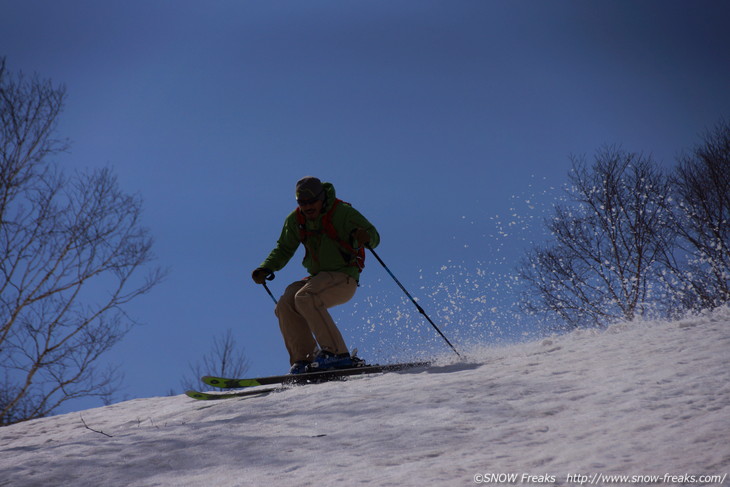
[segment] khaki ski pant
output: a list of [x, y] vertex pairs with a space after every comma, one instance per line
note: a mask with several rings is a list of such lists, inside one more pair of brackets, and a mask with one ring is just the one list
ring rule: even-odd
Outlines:
[[279, 320], [280, 328], [292, 364], [298, 361], [311, 361], [318, 349], [336, 354], [349, 352], [342, 336], [327, 309], [346, 302], [353, 297], [357, 288], [357, 281], [347, 274], [336, 272], [321, 272], [305, 280], [295, 282], [288, 286], [277, 304], [275, 313]]

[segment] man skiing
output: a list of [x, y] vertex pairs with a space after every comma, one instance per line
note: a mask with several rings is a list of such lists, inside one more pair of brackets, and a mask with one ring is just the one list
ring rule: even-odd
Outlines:
[[293, 256], [300, 244], [304, 244], [306, 252], [302, 263], [310, 275], [289, 285], [279, 300], [275, 310], [285, 344], [290, 356], [291, 374], [352, 367], [356, 365], [328, 309], [348, 301], [354, 296], [364, 261], [364, 246], [377, 247], [380, 237], [374, 226], [352, 206], [336, 198], [335, 187], [314, 177], [306, 177], [297, 182], [295, 193], [298, 206], [285, 220], [283, 229], [275, 247], [261, 265], [252, 272], [252, 279], [258, 284], [263, 284], [274, 272], [283, 268]]

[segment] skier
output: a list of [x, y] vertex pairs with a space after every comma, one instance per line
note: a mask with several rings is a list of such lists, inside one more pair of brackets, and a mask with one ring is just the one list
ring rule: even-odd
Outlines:
[[317, 178], [309, 176], [297, 181], [295, 192], [298, 207], [287, 217], [277, 244], [263, 263], [251, 273], [255, 283], [262, 284], [288, 263], [302, 242], [306, 252], [302, 263], [310, 275], [289, 285], [277, 303], [275, 311], [283, 338], [290, 357], [291, 375], [310, 371], [348, 368], [356, 365], [357, 358], [351, 357], [344, 340], [327, 309], [348, 301], [354, 296], [364, 261], [364, 246], [376, 247], [381, 239], [376, 229], [365, 217], [349, 204], [337, 199], [334, 186]]

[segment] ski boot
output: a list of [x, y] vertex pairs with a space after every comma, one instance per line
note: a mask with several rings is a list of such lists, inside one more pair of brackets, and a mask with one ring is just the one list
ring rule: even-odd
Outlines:
[[309, 366], [307, 368], [307, 372], [312, 372], [342, 369], [346, 369], [358, 367], [366, 365], [364, 360], [356, 356], [356, 350], [353, 350], [353, 354], [345, 353], [336, 355], [330, 352], [324, 351], [320, 351]]
[[296, 375], [304, 373], [309, 371], [308, 369], [312, 362], [306, 361], [298, 361], [291, 365], [290, 369], [289, 374]]

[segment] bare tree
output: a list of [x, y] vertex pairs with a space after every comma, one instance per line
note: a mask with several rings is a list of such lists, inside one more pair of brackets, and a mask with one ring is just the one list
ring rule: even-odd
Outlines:
[[141, 200], [121, 192], [111, 170], [105, 169], [66, 176], [48, 159], [67, 148], [67, 142], [54, 138], [55, 126], [64, 104], [65, 90], [35, 76], [28, 78], [8, 73], [4, 58], [0, 60], [0, 275], [0, 425], [46, 416], [70, 399], [93, 396], [109, 399], [120, 379], [114, 369], [100, 370], [96, 366], [100, 357], [120, 340], [134, 323], [123, 312], [124, 305], [136, 297], [149, 291], [164, 276], [160, 269], [147, 267], [153, 259], [150, 234], [140, 224]]
[[675, 201], [675, 230], [678, 235], [677, 244], [666, 256], [667, 267], [672, 271], [666, 281], [684, 308], [697, 310], [715, 307], [730, 301], [730, 124], [721, 120], [713, 130], [706, 132], [703, 143], [696, 146], [691, 153], [680, 158], [679, 163], [671, 178]]
[[200, 384], [200, 377], [207, 375], [213, 375], [221, 377], [228, 377], [232, 378], [241, 377], [248, 369], [248, 362], [243, 351], [238, 348], [236, 341], [230, 328], [222, 336], [214, 338], [212, 349], [202, 357], [202, 360], [194, 364], [189, 364], [189, 374], [181, 380], [181, 385], [184, 390], [200, 390], [201, 388], [209, 390], [214, 388]]
[[548, 247], [532, 249], [519, 267], [519, 274], [528, 287], [522, 302], [523, 308], [532, 313], [546, 312], [558, 316], [567, 327], [606, 324], [616, 320], [630, 320], [649, 311], [651, 298], [664, 292], [658, 288], [656, 276], [660, 271], [658, 258], [671, 242], [667, 204], [669, 193], [668, 183], [651, 158], [610, 147], [598, 152], [591, 168], [583, 158], [573, 158], [573, 169], [570, 176], [572, 186], [568, 191], [569, 205], [556, 205], [553, 219], [546, 222], [555, 242]]

